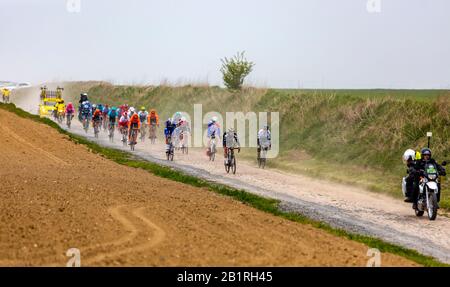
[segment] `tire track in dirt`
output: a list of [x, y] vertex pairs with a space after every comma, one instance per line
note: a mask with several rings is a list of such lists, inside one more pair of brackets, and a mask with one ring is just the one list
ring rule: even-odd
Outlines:
[[[112, 217], [121, 223], [123, 228], [129, 233], [113, 241], [99, 244], [95, 244], [79, 248], [81, 255], [81, 264], [90, 266], [107, 259], [113, 259], [124, 254], [134, 253], [143, 251], [155, 246], [162, 242], [166, 236], [165, 231], [146, 217], [144, 213], [145, 207], [135, 207], [131, 205], [120, 205], [109, 208], [108, 210]], [[22, 264], [22, 261], [16, 260], [0, 260], [0, 266], [17, 266]], [[148, 242], [140, 243], [135, 242], [138, 236], [147, 233], [149, 229], [152, 231], [151, 237], [147, 237]], [[44, 266], [57, 267], [62, 266], [60, 262], [54, 262], [46, 264]], [[131, 208], [131, 216], [126, 216], [123, 210], [126, 208]], [[109, 252], [104, 252], [105, 248], [114, 248]], [[87, 255], [85, 260], [84, 256], [87, 254], [92, 253], [97, 255]], [[132, 247], [127, 247], [129, 245]]]
[[[105, 252], [89, 257], [86, 259], [82, 259], [82, 264], [92, 265], [96, 262], [100, 262], [108, 259], [112, 259], [124, 254], [134, 253], [146, 250], [157, 245], [163, 241], [166, 235], [163, 229], [162, 229], [146, 217], [143, 212], [146, 207], [136, 207], [124, 205], [114, 207], [109, 210], [114, 219], [120, 222], [124, 228], [130, 233], [123, 237], [122, 237], [115, 241], [104, 244], [86, 247], [79, 250], [82, 252], [87, 249], [99, 249], [112, 246], [117, 247], [109, 252]], [[148, 237], [147, 242], [137, 244], [134, 242], [140, 234], [146, 234], [147, 230], [152, 230], [151, 237]], [[124, 216], [123, 209], [131, 207], [131, 211], [132, 217]], [[131, 247], [126, 247], [124, 246], [131, 245]], [[129, 219], [133, 217], [133, 221]], [[120, 248], [121, 246], [126, 248]]]

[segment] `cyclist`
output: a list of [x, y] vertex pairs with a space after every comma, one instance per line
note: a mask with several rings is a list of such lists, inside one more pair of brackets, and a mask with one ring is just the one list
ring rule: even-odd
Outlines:
[[159, 117], [155, 110], [151, 108], [150, 113], [147, 118], [147, 125], [149, 128], [149, 139], [156, 138], [156, 127], [159, 127]]
[[164, 131], [166, 142], [167, 145], [168, 143], [168, 138], [171, 137], [176, 127], [176, 126], [173, 122], [171, 118], [169, 118], [165, 123], [165, 127]]
[[109, 125], [108, 129], [112, 126], [114, 127], [116, 123], [117, 114], [117, 110], [116, 107], [112, 107], [109, 111], [107, 115], [109, 121]]
[[[128, 124], [128, 140], [131, 145], [132, 140], [134, 141], [133, 144], [137, 144], [136, 139], [137, 138], [131, 139], [131, 132], [133, 129], [137, 129], [138, 134], [139, 132], [139, 131], [141, 123], [139, 117], [137, 113], [133, 113], [130, 117]], [[131, 111], [131, 108], [130, 109]]]
[[130, 107], [128, 111], [128, 114], [130, 118], [131, 118], [131, 117], [135, 112], [135, 108], [134, 107]]
[[159, 127], [159, 117], [155, 109], [151, 109], [150, 114], [148, 118], [148, 124], [151, 125], [155, 125]]
[[223, 137], [224, 156], [225, 160], [225, 164], [228, 164], [228, 148], [236, 148], [237, 146], [238, 152], [239, 154], [240, 150], [240, 144], [237, 133], [233, 128], [229, 128], [227, 132], [224, 132]]
[[140, 121], [143, 125], [147, 123], [148, 122], [148, 118], [149, 114], [146, 110], [147, 109], [143, 106], [142, 106], [138, 114]]
[[11, 93], [9, 89], [5, 88], [1, 90], [3, 91], [2, 92], [3, 102], [8, 102], [9, 104], [10, 93]]
[[56, 114], [58, 119], [61, 120], [63, 119], [65, 111], [66, 108], [65, 103], [63, 99], [61, 99], [58, 104], [57, 102], [57, 107]]
[[91, 118], [92, 113], [92, 109], [91, 105], [89, 101], [84, 101], [82, 104], [80, 110], [79, 108], [80, 121], [82, 122], [85, 120], [89, 122], [89, 121]]
[[125, 105], [121, 105], [118, 109], [118, 118], [120, 119], [123, 113], [127, 111], [128, 111], [128, 107]]
[[72, 120], [75, 112], [74, 106], [73, 108], [73, 103], [71, 102], [69, 102], [66, 107], [65, 112], [66, 115], [70, 115], [70, 116]]
[[97, 108], [94, 112], [93, 115], [92, 120], [93, 126], [94, 128], [97, 124], [97, 128], [101, 128], [100, 127], [102, 120], [102, 114], [100, 110], [100, 109]]
[[210, 150], [211, 144], [211, 140], [216, 138], [216, 137], [220, 139], [220, 126], [217, 120], [217, 117], [213, 116], [211, 119], [208, 123], [207, 135], [208, 141], [208, 146], [207, 153], [208, 155], [211, 151]]
[[122, 134], [124, 129], [128, 128], [129, 120], [129, 118], [127, 112], [123, 112], [119, 120], [119, 125], [118, 123], [119, 130]]
[[261, 129], [259, 130], [257, 138], [257, 145], [258, 159], [260, 154], [262, 148], [266, 148], [270, 149], [271, 147], [271, 133], [268, 125], [266, 125]]
[[95, 114], [94, 113], [97, 108], [97, 105], [96, 104], [92, 104], [91, 109], [92, 109], [91, 114]]
[[105, 105], [101, 111], [102, 113], [102, 119], [103, 127], [106, 131], [108, 118], [109, 110], [109, 106], [107, 105]]
[[81, 104], [86, 101], [88, 101], [88, 94], [86, 93], [81, 93], [80, 96], [79, 104]]
[[[172, 141], [172, 136], [175, 130], [176, 126], [171, 118], [169, 118], [165, 123], [165, 127], [164, 131], [166, 147], [166, 154], [170, 153], [169, 152]], [[173, 148], [173, 145], [172, 146]]]

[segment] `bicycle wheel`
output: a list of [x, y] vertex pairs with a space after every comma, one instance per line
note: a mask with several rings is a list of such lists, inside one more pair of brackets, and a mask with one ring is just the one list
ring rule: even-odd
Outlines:
[[232, 161], [231, 170], [232, 168], [232, 173], [235, 174], [236, 172], [236, 161], [235, 157], [233, 157]]
[[228, 151], [227, 160], [227, 162], [225, 164], [225, 169], [228, 174], [230, 172], [231, 160], [231, 151]]

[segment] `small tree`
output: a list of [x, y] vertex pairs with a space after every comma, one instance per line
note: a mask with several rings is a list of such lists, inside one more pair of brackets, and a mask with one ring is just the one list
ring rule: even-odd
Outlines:
[[244, 52], [239, 52], [230, 59], [227, 58], [221, 59], [222, 63], [221, 71], [223, 75], [223, 80], [225, 85], [228, 89], [235, 90], [239, 90], [241, 89], [245, 79], [250, 73], [253, 69], [254, 63], [246, 60], [244, 56]]

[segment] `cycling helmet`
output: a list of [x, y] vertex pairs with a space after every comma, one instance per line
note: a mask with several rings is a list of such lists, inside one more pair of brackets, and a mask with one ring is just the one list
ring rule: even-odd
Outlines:
[[428, 155], [431, 159], [431, 154], [432, 154], [430, 149], [428, 148], [423, 148], [421, 151], [421, 155], [422, 159], [425, 155]]
[[405, 151], [402, 158], [404, 163], [406, 163], [410, 160], [414, 160], [416, 155], [415, 151], [411, 149], [409, 149]]
[[92, 107], [94, 109], [96, 109], [97, 105], [95, 104], [93, 104]]
[[156, 111], [155, 109], [151, 109], [151, 111], [149, 111], [153, 114], [157, 112]]
[[218, 121], [218, 118], [215, 116], [214, 115], [211, 119], [211, 122], [214, 123]]
[[143, 105], [141, 108], [141, 111], [145, 111], [146, 109]]
[[132, 115], [135, 111], [135, 108], [134, 107], [130, 107], [129, 111]]

